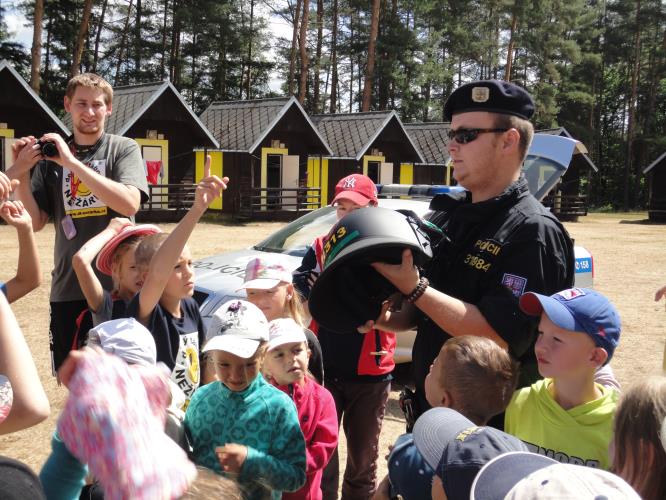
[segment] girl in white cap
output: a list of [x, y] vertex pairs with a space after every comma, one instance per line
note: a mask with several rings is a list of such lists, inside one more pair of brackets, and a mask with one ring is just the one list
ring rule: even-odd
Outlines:
[[321, 481], [322, 473], [336, 449], [338, 440], [338, 427], [335, 403], [330, 392], [312, 379], [308, 371], [309, 350], [303, 328], [290, 318], [278, 318], [269, 323], [269, 338], [267, 350], [263, 365], [263, 374], [269, 381], [293, 400], [297, 410], [301, 429], [306, 440], [306, 484], [296, 492], [283, 494], [283, 500], [322, 500]]
[[[246, 290], [247, 300], [257, 306], [264, 314], [269, 322], [281, 318], [290, 318], [304, 328], [310, 321], [306, 318], [301, 299], [292, 282], [292, 273], [287, 262], [278, 255], [269, 255], [251, 259], [246, 267], [244, 282], [241, 288]], [[319, 383], [323, 383], [324, 373], [322, 354], [320, 344], [316, 336], [309, 329], [303, 328], [311, 354], [309, 358], [308, 368], [310, 372]]]
[[257, 307], [247, 301], [233, 300], [222, 305], [214, 314], [209, 325], [203, 350], [208, 364], [214, 367], [218, 379], [196, 390], [186, 411], [184, 424], [192, 446], [192, 456], [197, 464], [238, 479], [247, 499], [280, 499], [283, 491], [296, 491], [305, 483], [306, 456], [304, 439], [300, 428], [295, 406], [288, 396], [266, 382], [260, 372], [269, 336], [267, 319]]

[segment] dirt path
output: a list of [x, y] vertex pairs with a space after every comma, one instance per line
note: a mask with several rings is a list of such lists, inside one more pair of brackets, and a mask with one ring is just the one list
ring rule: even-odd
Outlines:
[[[666, 283], [666, 226], [644, 224], [645, 214], [602, 214], [586, 216], [580, 223], [566, 225], [578, 244], [586, 247], [594, 255], [595, 275], [595, 288], [609, 296], [617, 306], [623, 318], [622, 340], [612, 364], [621, 383], [626, 385], [658, 370], [661, 366], [666, 332], [664, 325], [666, 314], [664, 302], [658, 304], [653, 301], [654, 290]], [[48, 352], [48, 294], [52, 264], [54, 230], [50, 225], [37, 235], [43, 274], [43, 286], [13, 306], [37, 364], [52, 405], [52, 415], [47, 421], [31, 429], [0, 438], [0, 454], [14, 457], [39, 470], [50, 449], [50, 437], [66, 394], [65, 389], [58, 387], [51, 376]], [[250, 246], [283, 225], [279, 223], [252, 223], [241, 226], [203, 222], [195, 230], [190, 245], [194, 257], [199, 258], [216, 253]], [[393, 391], [391, 396], [380, 443], [380, 456], [405, 428], [397, 404], [397, 392]], [[11, 228], [0, 226], [0, 253], [4, 264], [0, 279], [8, 279], [13, 275], [17, 259], [16, 236]], [[380, 459], [380, 474], [386, 471], [384, 460]], [[344, 443], [340, 449], [344, 457]], [[173, 225], [165, 225], [166, 231]]]

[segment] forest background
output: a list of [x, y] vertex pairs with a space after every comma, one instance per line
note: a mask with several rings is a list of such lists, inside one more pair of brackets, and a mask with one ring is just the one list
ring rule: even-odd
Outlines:
[[[8, 59], [52, 109], [60, 113], [66, 80], [78, 72], [97, 72], [116, 86], [170, 79], [198, 115], [213, 101], [295, 95], [310, 113], [335, 113], [395, 109], [404, 121], [442, 121], [443, 104], [454, 89], [471, 80], [493, 78], [509, 80], [526, 87], [536, 99], [537, 111], [533, 121], [538, 129], [562, 126], [586, 145], [599, 170], [584, 187], [591, 208], [625, 210], [646, 207], [648, 185], [641, 171], [666, 150], [666, 4], [661, 0], [162, 0], [0, 0], [0, 59]], [[21, 42], [7, 22], [10, 16], [20, 16], [23, 27], [32, 30], [32, 43]]]

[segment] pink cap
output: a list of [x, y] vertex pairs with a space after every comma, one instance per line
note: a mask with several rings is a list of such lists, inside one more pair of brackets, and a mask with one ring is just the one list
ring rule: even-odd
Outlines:
[[360, 174], [352, 174], [341, 179], [337, 184], [335, 190], [335, 195], [331, 205], [340, 199], [347, 199], [361, 206], [366, 206], [371, 202], [377, 203], [377, 189], [373, 181], [367, 176]]
[[144, 236], [162, 232], [160, 228], [154, 225], [147, 224], [141, 225], [130, 225], [126, 226], [104, 246], [97, 256], [96, 261], [96, 266], [99, 271], [107, 275], [112, 275], [112, 266], [113, 256], [119, 244], [131, 236]]
[[247, 265], [245, 271], [244, 284], [238, 289], [257, 289], [268, 290], [273, 288], [282, 282], [292, 283], [292, 274], [286, 262], [277, 256], [272, 258], [264, 258], [260, 257], [250, 260]]

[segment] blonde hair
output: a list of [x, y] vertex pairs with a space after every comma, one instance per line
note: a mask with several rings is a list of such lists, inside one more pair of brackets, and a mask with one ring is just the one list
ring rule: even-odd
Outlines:
[[136, 250], [144, 236], [142, 235], [135, 235], [127, 238], [118, 244], [112, 256], [112, 260], [111, 265], [112, 269], [113, 289], [113, 293], [118, 293], [120, 284], [119, 277], [119, 273], [122, 260], [127, 253], [131, 250]]
[[72, 99], [78, 87], [91, 88], [99, 89], [103, 93], [105, 104], [108, 105], [112, 103], [113, 97], [113, 88], [107, 81], [98, 75], [91, 73], [83, 73], [78, 75], [77, 75], [70, 79], [67, 85], [65, 95], [70, 99]]
[[287, 298], [287, 302], [285, 305], [285, 310], [289, 317], [291, 318], [302, 327], [307, 327], [306, 320], [306, 316], [304, 308], [302, 304], [303, 300], [301, 295], [292, 284], [293, 293], [291, 294], [291, 298]]
[[[653, 376], [632, 385], [621, 397], [616, 410], [614, 426], [614, 446], [613, 469], [625, 479], [639, 494], [644, 500], [660, 500], [666, 498], [666, 436], [662, 434], [666, 432], [666, 376]], [[651, 454], [653, 460], [648, 460]], [[651, 447], [652, 454], [648, 453]]]
[[147, 271], [149, 267], [152, 258], [167, 238], [169, 234], [167, 233], [156, 233], [147, 236], [141, 240], [135, 251], [135, 263], [138, 268], [143, 271]]
[[451, 393], [457, 410], [478, 425], [485, 425], [489, 419], [505, 410], [509, 403], [516, 387], [518, 376], [518, 365], [505, 350], [488, 338], [475, 336], [461, 336], [449, 339], [444, 345], [440, 353], [443, 357], [441, 365], [443, 369], [437, 374], [440, 385]]

